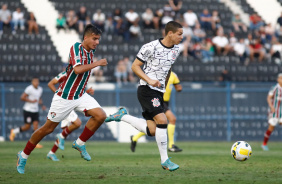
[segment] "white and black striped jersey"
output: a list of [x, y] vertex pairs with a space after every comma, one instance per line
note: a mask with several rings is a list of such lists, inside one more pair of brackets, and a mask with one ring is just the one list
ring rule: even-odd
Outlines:
[[148, 43], [142, 46], [136, 57], [139, 60], [144, 63], [143, 72], [150, 78], [155, 80], [159, 80], [161, 84], [161, 87], [154, 87], [150, 85], [145, 81], [141, 79], [140, 80], [140, 85], [148, 85], [150, 88], [164, 93], [165, 91], [165, 81], [169, 71], [176, 60], [176, 59], [179, 55], [179, 46], [177, 45], [172, 46], [174, 47], [168, 47], [164, 46], [161, 42], [162, 39], [158, 39]]

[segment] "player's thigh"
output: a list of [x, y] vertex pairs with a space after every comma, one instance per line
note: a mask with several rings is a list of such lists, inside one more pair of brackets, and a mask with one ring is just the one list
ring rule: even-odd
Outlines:
[[174, 114], [173, 114], [171, 110], [167, 110], [165, 113], [166, 116], [169, 122], [170, 123], [171, 123], [175, 124], [176, 120], [176, 118]]
[[158, 124], [167, 124], [167, 118], [165, 114], [164, 113], [160, 113], [156, 115], [153, 117], [153, 118], [157, 125]]
[[78, 102], [77, 100], [68, 100], [64, 99], [61, 97], [55, 94], [52, 100], [50, 109], [49, 110], [47, 117], [47, 119], [51, 120], [52, 122], [56, 122], [58, 123], [65, 119], [73, 110], [76, 106], [77, 106]]
[[78, 106], [74, 109], [76, 110], [84, 113], [86, 117], [87, 116], [91, 116], [97, 119], [101, 119], [106, 118], [106, 114], [97, 101], [91, 96], [86, 93], [78, 100], [80, 100]]

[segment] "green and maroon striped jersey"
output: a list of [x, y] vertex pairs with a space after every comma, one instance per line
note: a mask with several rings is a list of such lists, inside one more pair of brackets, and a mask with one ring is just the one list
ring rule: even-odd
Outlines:
[[281, 106], [282, 94], [282, 86], [281, 88], [279, 84], [278, 84], [274, 86], [270, 89], [270, 90], [268, 94], [268, 95], [273, 96], [272, 103], [275, 109], [275, 112], [270, 114], [271, 117], [274, 118], [282, 118], [282, 110]]
[[94, 62], [94, 54], [95, 50], [91, 50], [90, 52], [83, 48], [82, 44], [77, 42], [71, 47], [69, 57], [69, 64], [66, 70], [67, 76], [65, 80], [61, 83], [58, 90], [56, 91], [57, 95], [58, 95], [65, 99], [72, 100], [78, 99], [80, 97], [85, 93], [85, 88], [87, 84], [89, 77], [91, 74], [91, 70], [88, 71], [82, 74], [75, 74], [74, 69], [75, 66], [79, 65], [83, 65], [90, 64]]

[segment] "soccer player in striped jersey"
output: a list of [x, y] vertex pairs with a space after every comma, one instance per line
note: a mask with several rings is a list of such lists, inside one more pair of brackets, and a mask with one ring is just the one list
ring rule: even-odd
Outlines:
[[264, 151], [268, 151], [269, 149], [267, 145], [267, 143], [271, 134], [275, 128], [276, 125], [279, 124], [281, 125], [282, 123], [282, 110], [281, 106], [282, 94], [282, 73], [279, 73], [277, 79], [277, 84], [271, 88], [268, 94], [267, 98], [267, 102], [269, 107], [269, 111], [268, 120], [269, 126], [266, 132], [265, 132], [263, 144], [261, 146]]
[[183, 30], [182, 25], [174, 21], [169, 21], [165, 27], [165, 37], [148, 43], [142, 46], [135, 59], [132, 65], [132, 70], [140, 79], [137, 94], [140, 105], [141, 104], [143, 111], [142, 115], [146, 119], [137, 118], [127, 114], [126, 108], [122, 108], [114, 114], [107, 117], [106, 122], [113, 121], [123, 121], [128, 123], [140, 131], [147, 134], [149, 136], [155, 136], [161, 159], [161, 164], [162, 168], [171, 171], [177, 170], [180, 166], [170, 161], [167, 152], [167, 119], [164, 112], [163, 96], [171, 71], [171, 67], [174, 63], [179, 55], [180, 51], [178, 44], [180, 43], [183, 38]]
[[[174, 136], [175, 128], [176, 118], [172, 111], [169, 108], [169, 102], [171, 94], [173, 87], [174, 86], [177, 92], [183, 91], [182, 90], [182, 86], [178, 77], [174, 72], [171, 72], [171, 74], [166, 87], [166, 90], [163, 97], [164, 101], [164, 111], [169, 123], [167, 127], [168, 137], [169, 142], [168, 143], [168, 151], [173, 152], [180, 152], [183, 150], [179, 148], [179, 147], [174, 144]], [[137, 143], [138, 139], [146, 134], [142, 132], [140, 132], [134, 136], [132, 136], [130, 137], [131, 141], [131, 147], [130, 147], [132, 152], [135, 152], [135, 150]]]
[[[72, 111], [67, 118], [62, 121], [61, 122], [61, 128], [63, 129], [61, 133], [57, 134], [57, 139], [54, 144], [51, 150], [48, 152], [47, 157], [53, 161], [59, 161], [59, 160], [55, 154], [59, 147], [62, 150], [64, 150], [64, 142], [66, 138], [70, 133], [79, 128], [81, 124], [81, 120], [79, 119], [77, 113], [76, 115], [75, 111]], [[62, 83], [67, 77], [67, 73], [64, 71], [60, 73], [55, 77], [48, 83], [48, 86], [55, 94], [56, 90], [56, 86], [54, 85]], [[88, 88], [90, 89], [86, 90], [86, 93], [93, 95], [94, 94], [94, 90], [92, 88]]]
[[67, 74], [67, 78], [60, 84], [59, 88], [54, 95], [47, 117], [47, 120], [44, 125], [35, 132], [34, 132], [23, 150], [18, 153], [17, 170], [19, 173], [24, 174], [26, 162], [28, 157], [38, 143], [47, 135], [53, 132], [59, 123], [63, 120], [74, 110], [79, 111], [90, 117], [82, 133], [77, 140], [73, 142], [72, 147], [80, 152], [82, 158], [90, 162], [91, 158], [86, 150], [85, 143], [96, 131], [103, 123], [106, 118], [106, 114], [97, 101], [84, 91], [91, 73], [91, 69], [100, 66], [107, 66], [107, 59], [102, 59], [94, 62], [94, 53], [99, 43], [102, 32], [98, 28], [91, 24], [90, 24], [85, 27], [83, 35], [83, 43], [76, 43], [71, 47], [69, 57], [69, 64], [66, 70]]

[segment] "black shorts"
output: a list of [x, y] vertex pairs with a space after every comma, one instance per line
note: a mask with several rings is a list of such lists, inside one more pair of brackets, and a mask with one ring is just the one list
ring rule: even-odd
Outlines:
[[36, 113], [32, 112], [29, 112], [24, 110], [23, 112], [24, 118], [24, 123], [28, 123], [29, 124], [35, 121], [39, 121], [39, 112], [34, 112]]
[[164, 111], [165, 113], [168, 109], [169, 111], [169, 101], [164, 101]]
[[141, 85], [138, 88], [137, 93], [138, 99], [142, 107], [143, 111], [142, 116], [147, 120], [153, 120], [153, 117], [160, 113], [164, 113], [163, 94], [164, 93], [151, 89], [149, 86]]

